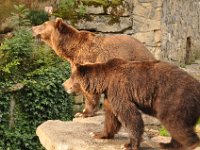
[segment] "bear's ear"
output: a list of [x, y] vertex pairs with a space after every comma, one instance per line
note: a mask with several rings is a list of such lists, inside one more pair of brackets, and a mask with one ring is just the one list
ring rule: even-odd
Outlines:
[[85, 66], [78, 63], [76, 63], [75, 66], [77, 71], [82, 75], [84, 75], [86, 70], [86, 68], [84, 67]]
[[66, 26], [62, 18], [56, 18], [55, 24], [55, 28], [59, 30], [61, 32], [65, 32], [66, 28]]
[[63, 19], [61, 18], [56, 18], [56, 22], [55, 20], [56, 24], [56, 26], [59, 26], [60, 23], [63, 23]]
[[63, 21], [63, 19], [58, 17], [56, 18], [56, 22], [59, 21]]
[[82, 67], [81, 66], [79, 63], [75, 63], [76, 70], [77, 70], [80, 71], [78, 70]]

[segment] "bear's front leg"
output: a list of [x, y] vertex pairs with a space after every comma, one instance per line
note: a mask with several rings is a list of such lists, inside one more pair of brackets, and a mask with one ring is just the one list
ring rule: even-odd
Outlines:
[[120, 130], [121, 126], [121, 124], [118, 119], [113, 113], [113, 111], [112, 111], [108, 100], [106, 98], [104, 101], [105, 120], [104, 121], [104, 130], [101, 132], [94, 132], [90, 133], [91, 136], [95, 138], [102, 139], [110, 139], [114, 138], [114, 135]]
[[82, 117], [86, 118], [87, 117], [92, 117], [96, 115], [94, 114], [98, 111], [99, 107], [100, 95], [96, 94], [94, 94], [84, 93], [85, 99], [85, 106], [83, 110], [83, 112], [76, 113], [75, 116], [76, 117]]

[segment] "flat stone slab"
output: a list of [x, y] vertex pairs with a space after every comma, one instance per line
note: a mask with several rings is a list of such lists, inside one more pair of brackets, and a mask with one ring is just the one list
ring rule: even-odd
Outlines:
[[[103, 150], [121, 150], [121, 146], [129, 141], [128, 138], [128, 133], [122, 128], [118, 134], [116, 135], [114, 139], [95, 139], [89, 135], [91, 132], [102, 131], [103, 127], [103, 125], [104, 117], [102, 111], [95, 116], [96, 117], [82, 118], [76, 118], [72, 121], [49, 120], [43, 123], [37, 128], [36, 133], [38, 136], [41, 143], [45, 149], [50, 150], [98, 150], [96, 149]], [[143, 135], [143, 141], [142, 141], [140, 146], [140, 150], [160, 150], [158, 142], [168, 142], [170, 141], [170, 137], [165, 137], [156, 135], [153, 137], [149, 136], [147, 130]], [[155, 118], [148, 118], [147, 116], [143, 116], [144, 122], [145, 122], [145, 126], [148, 126], [148, 123], [153, 123], [158, 124], [158, 122], [150, 121], [150, 120]], [[198, 148], [194, 150], [200, 150], [199, 146]]]
[[[128, 134], [123, 132], [118, 132], [120, 133], [116, 135], [115, 139], [104, 140], [100, 139], [95, 139], [90, 136], [89, 133], [93, 131], [99, 131], [104, 127], [93, 123], [84, 123], [70, 122], [66, 122], [58, 120], [48, 120], [42, 124], [38, 127], [36, 132], [39, 137], [41, 144], [48, 150], [94, 150], [98, 149], [105, 150], [120, 150], [122, 145], [128, 142]], [[149, 149], [156, 150], [156, 148], [152, 148], [152, 143], [149, 143], [145, 141], [141, 145], [145, 150]]]
[[[75, 117], [73, 121], [71, 121], [49, 120], [43, 123], [37, 128], [36, 133], [37, 134], [42, 145], [48, 150], [94, 150], [98, 149], [103, 150], [121, 150], [121, 146], [126, 143], [128, 142], [128, 133], [122, 128], [118, 134], [116, 135], [114, 139], [104, 139], [106, 140], [99, 139], [95, 139], [88, 134], [95, 131], [102, 131], [103, 127], [104, 117], [102, 112], [98, 112], [96, 117], [80, 118], [76, 118]], [[146, 133], [144, 133], [143, 138], [144, 139], [142, 143], [141, 144], [141, 148], [144, 150], [154, 150], [158, 149], [158, 144], [155, 143], [151, 141]]]

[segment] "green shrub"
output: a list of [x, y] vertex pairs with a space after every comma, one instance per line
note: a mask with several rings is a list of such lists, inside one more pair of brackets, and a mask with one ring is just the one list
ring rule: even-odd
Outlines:
[[74, 12], [75, 4], [75, 0], [60, 0], [59, 2], [57, 11], [54, 13], [55, 16], [68, 19], [74, 16], [75, 16], [75, 10]]
[[21, 4], [17, 5], [14, 5], [14, 10], [15, 8], [14, 12], [10, 13], [12, 14], [12, 17], [11, 18], [16, 29], [17, 28], [23, 26], [28, 26], [30, 25], [30, 21], [27, 17], [29, 13], [29, 9], [25, 7], [27, 6], [23, 5], [20, 5]]
[[59, 17], [67, 19], [76, 19], [84, 17], [86, 12], [86, 9], [82, 2], [74, 0], [60, 0], [58, 6], [57, 10], [53, 13], [53, 15]]
[[28, 16], [28, 17], [30, 20], [32, 25], [39, 25], [43, 23], [44, 23], [44, 22], [49, 20], [49, 17], [47, 13], [43, 11], [31, 10]]
[[[4, 150], [24, 150], [43, 149], [35, 133], [37, 126], [47, 120], [51, 119], [72, 120], [72, 98], [64, 92], [62, 85], [63, 81], [69, 77], [70, 71], [69, 64], [61, 60], [48, 48], [35, 42], [31, 34], [30, 29], [24, 27], [20, 27], [14, 33], [14, 37], [10, 39], [5, 40], [0, 49], [0, 114], [0, 149]], [[18, 83], [21, 83], [25, 86], [20, 90], [13, 92], [9, 91], [13, 85]], [[14, 101], [13, 109], [11, 109], [11, 101]], [[13, 124], [10, 124], [12, 120]]]

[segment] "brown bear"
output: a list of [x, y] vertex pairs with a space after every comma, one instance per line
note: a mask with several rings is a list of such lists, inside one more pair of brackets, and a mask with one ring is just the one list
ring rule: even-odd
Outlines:
[[[105, 36], [98, 36], [90, 32], [86, 31], [79, 31], [71, 26], [67, 24], [61, 19], [57, 19], [54, 21], [48, 21], [42, 24], [43, 25], [36, 26], [32, 28], [33, 32], [33, 35], [39, 37], [43, 41], [53, 48], [56, 54], [70, 62], [72, 69], [73, 73], [73, 67], [75, 63], [84, 63], [91, 62], [89, 63], [100, 62], [105, 62], [112, 58], [122, 58], [126, 60], [155, 60], [154, 56], [145, 48], [143, 44], [136, 39], [132, 37], [127, 35]], [[93, 116], [95, 110], [99, 100], [100, 95], [88, 95], [85, 93], [82, 94], [87, 97], [85, 102], [86, 104], [84, 111], [82, 115], [85, 117], [89, 116]], [[87, 104], [92, 104], [92, 106], [87, 107]], [[105, 110], [106, 112], [106, 108], [104, 106]]]
[[[84, 64], [82, 65], [77, 64], [76, 68], [69, 79], [72, 84], [80, 84], [82, 90], [85, 92], [97, 94], [104, 93], [107, 100], [110, 106], [110, 111], [117, 121], [113, 132], [117, 132], [122, 124], [129, 132], [130, 143], [124, 145], [125, 149], [137, 150], [138, 149], [143, 131], [143, 122], [141, 116], [140, 110], [145, 113], [159, 119], [169, 132], [172, 137], [171, 142], [166, 144], [161, 144], [162, 148], [185, 150], [190, 150], [196, 148], [200, 141], [194, 130], [194, 126], [200, 116], [200, 83], [186, 72], [178, 67], [168, 63], [159, 61], [148, 61], [142, 62], [138, 61], [132, 62], [119, 59], [113, 59], [105, 63]], [[107, 121], [105, 126], [110, 127]]]

